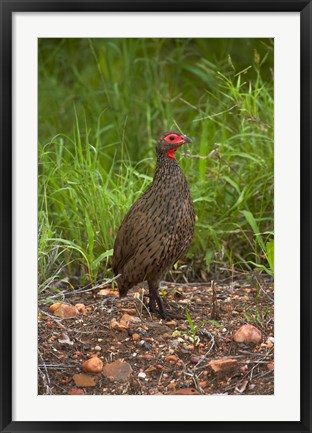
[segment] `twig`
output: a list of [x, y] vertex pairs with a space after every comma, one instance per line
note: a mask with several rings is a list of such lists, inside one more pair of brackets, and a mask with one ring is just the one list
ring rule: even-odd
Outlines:
[[118, 275], [102, 283], [97, 285], [90, 288], [77, 290], [65, 291], [49, 297], [49, 299], [58, 298], [56, 297], [67, 295], [74, 295], [82, 293], [91, 291], [102, 288], [106, 286], [117, 279], [122, 275], [120, 274], [118, 274]]
[[45, 367], [44, 368], [47, 372], [47, 369], [61, 369], [74, 368], [78, 366], [76, 365], [65, 365], [59, 364], [61, 365], [53, 364], [42, 364], [38, 365], [38, 367], [39, 368]]
[[122, 275], [120, 274], [118, 274], [118, 275], [108, 280], [107, 281], [97, 285], [88, 289], [83, 289], [75, 291], [74, 294], [76, 294], [90, 291], [105, 287], [106, 286], [117, 279]]
[[54, 316], [47, 312], [40, 310], [40, 312], [44, 315], [45, 315], [49, 317], [59, 326], [63, 329], [67, 329], [66, 328], [60, 321], [61, 320], [56, 319], [55, 316]]
[[211, 319], [214, 320], [219, 320], [220, 318], [220, 314], [217, 299], [214, 283], [213, 279], [211, 282], [212, 294], [213, 294], [212, 299], [212, 304]]
[[[144, 300], [143, 301], [145, 295], [144, 294], [144, 288], [142, 291], [142, 300], [139, 293], [139, 296], [134, 296], [134, 302], [136, 310], [141, 320], [143, 320], [142, 317], [143, 307], [144, 307], [148, 314], [151, 320], [152, 318], [152, 316], [150, 312], [148, 307], [145, 305]], [[140, 306], [141, 308], [138, 307]]]
[[51, 395], [52, 395], [52, 391], [50, 378], [47, 367], [40, 351], [39, 350], [39, 355], [43, 363], [43, 365], [44, 373], [40, 367], [39, 370], [39, 371], [41, 375], [43, 383], [46, 389], [46, 394]]
[[269, 298], [272, 303], [274, 302], [274, 298], [273, 300], [264, 289], [260, 282], [255, 273], [253, 274], [255, 275], [253, 275], [257, 282], [262, 292]]

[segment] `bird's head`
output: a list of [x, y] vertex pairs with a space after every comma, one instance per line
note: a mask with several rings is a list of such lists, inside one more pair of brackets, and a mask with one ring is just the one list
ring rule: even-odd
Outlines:
[[178, 131], [172, 130], [171, 131], [167, 131], [162, 134], [159, 139], [156, 145], [156, 150], [158, 154], [166, 154], [169, 159], [174, 159], [175, 157], [174, 153], [180, 146], [186, 143], [191, 143], [192, 140]]

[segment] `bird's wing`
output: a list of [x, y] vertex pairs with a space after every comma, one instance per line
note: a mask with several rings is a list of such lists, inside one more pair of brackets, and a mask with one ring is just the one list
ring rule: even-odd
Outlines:
[[131, 213], [132, 208], [126, 216], [119, 230], [115, 240], [113, 260], [112, 266], [115, 273], [122, 272], [123, 265], [128, 262], [132, 256], [136, 254], [143, 239], [145, 244], [148, 244], [150, 238], [150, 243], [154, 238], [155, 240], [157, 223], [154, 218], [152, 221], [148, 214], [136, 209]]

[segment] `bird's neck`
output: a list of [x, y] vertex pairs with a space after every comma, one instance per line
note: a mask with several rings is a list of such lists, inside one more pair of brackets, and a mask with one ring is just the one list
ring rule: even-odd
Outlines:
[[165, 169], [168, 170], [173, 170], [180, 169], [178, 161], [173, 157], [168, 156], [166, 152], [157, 152], [157, 159], [156, 172], [159, 170]]
[[175, 158], [171, 159], [164, 153], [157, 153], [157, 161], [156, 170], [154, 176], [154, 182], [153, 180], [154, 188], [160, 184], [166, 184], [171, 183], [174, 179], [174, 182], [181, 182], [185, 178], [182, 170], [179, 165], [178, 161]]

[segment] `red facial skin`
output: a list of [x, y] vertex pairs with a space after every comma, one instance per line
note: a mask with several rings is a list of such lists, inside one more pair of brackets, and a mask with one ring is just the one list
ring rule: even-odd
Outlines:
[[175, 155], [174, 154], [178, 147], [185, 143], [184, 138], [184, 137], [173, 133], [168, 135], [164, 138], [165, 141], [169, 143], [176, 144], [177, 146], [171, 149], [166, 152], [169, 159], [174, 159], [175, 157]]

